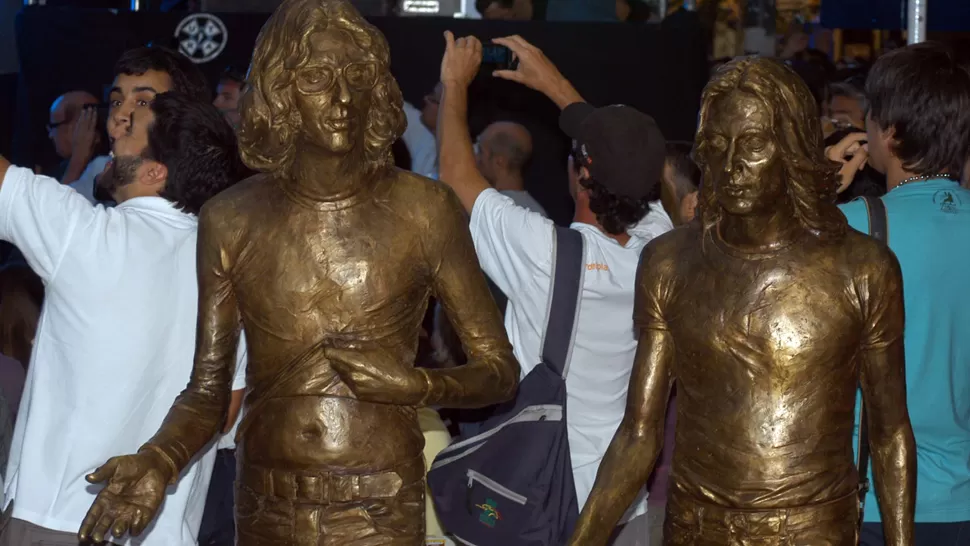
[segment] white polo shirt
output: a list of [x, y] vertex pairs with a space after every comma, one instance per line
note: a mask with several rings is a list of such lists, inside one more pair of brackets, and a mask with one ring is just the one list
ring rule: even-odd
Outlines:
[[[624, 415], [626, 397], [637, 344], [633, 322], [634, 287], [640, 253], [649, 240], [632, 233], [630, 241], [624, 247], [591, 225], [574, 222], [570, 227], [582, 233], [585, 244], [586, 267], [574, 346], [566, 380], [568, 437], [579, 506], [583, 507], [592, 489], [599, 465]], [[524, 378], [541, 360], [541, 348], [552, 278], [554, 229], [552, 220], [518, 206], [509, 198], [492, 189], [481, 192], [472, 210], [470, 228], [482, 269], [509, 298], [505, 325]], [[637, 232], [643, 232], [646, 224], [668, 221], [662, 209], [652, 208]], [[646, 512], [646, 489], [628, 512], [627, 519]]]
[[[6, 473], [4, 506], [14, 500], [13, 517], [50, 529], [76, 533], [99, 488], [88, 484], [83, 477], [113, 456], [133, 453], [158, 430], [174, 400], [187, 384], [193, 363], [198, 297], [196, 274], [197, 217], [177, 210], [169, 201], [158, 197], [137, 197], [110, 209], [93, 205], [71, 188], [22, 168], [10, 167], [0, 188], [0, 238], [14, 243], [46, 285], [45, 298]], [[184, 471], [177, 486], [171, 487], [155, 522], [143, 536], [123, 543], [150, 546], [195, 546], [215, 453], [211, 448]], [[241, 389], [245, 384], [240, 372], [234, 382]]]

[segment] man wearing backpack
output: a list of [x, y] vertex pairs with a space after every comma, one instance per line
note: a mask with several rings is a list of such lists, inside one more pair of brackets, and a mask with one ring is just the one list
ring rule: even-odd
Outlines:
[[[902, 270], [905, 321], [906, 384], [909, 413], [916, 441], [917, 479], [914, 546], [958, 546], [970, 542], [970, 337], [965, 332], [970, 319], [970, 292], [967, 288], [967, 272], [970, 268], [970, 191], [960, 187], [960, 177], [970, 151], [970, 74], [958, 65], [951, 52], [936, 44], [922, 44], [893, 51], [880, 58], [869, 74], [865, 92], [870, 104], [867, 120], [867, 144], [860, 153], [867, 154], [869, 164], [887, 177], [888, 192], [882, 199], [886, 229], [869, 229], [880, 220], [877, 201], [868, 216], [866, 203], [856, 200], [841, 207], [851, 227], [878, 237], [880, 230], [898, 259]], [[877, 498], [871, 490], [866, 501], [861, 542], [864, 546], [881, 546], [885, 543]], [[832, 156], [844, 163], [843, 175], [850, 177], [867, 162]]]
[[[581, 510], [593, 485], [598, 466], [622, 417], [636, 346], [632, 318], [635, 274], [640, 253], [648, 239], [628, 232], [634, 225], [661, 221], [660, 212], [649, 211], [649, 202], [658, 200], [665, 153], [665, 140], [652, 118], [624, 105], [597, 109], [587, 104], [542, 52], [518, 36], [493, 40], [513, 51], [520, 63], [515, 71], [497, 71], [494, 76], [523, 84], [545, 94], [563, 110], [559, 125], [577, 143], [569, 161], [580, 163], [581, 176], [569, 189], [577, 207], [571, 229], [580, 232], [585, 249], [576, 323], [565, 376], [568, 443], [578, 505]], [[554, 222], [516, 205], [511, 199], [494, 190], [477, 170], [467, 123], [467, 88], [478, 72], [482, 55], [482, 44], [472, 36], [456, 40], [449, 31], [441, 72], [443, 95], [439, 113], [440, 180], [453, 189], [471, 216], [470, 229], [482, 269], [509, 298], [505, 325], [525, 377], [544, 359], [543, 341], [556, 260]], [[627, 515], [625, 531], [618, 527], [616, 544], [647, 544], [646, 518], [639, 518], [647, 509], [643, 492]], [[517, 455], [509, 453], [510, 465]]]

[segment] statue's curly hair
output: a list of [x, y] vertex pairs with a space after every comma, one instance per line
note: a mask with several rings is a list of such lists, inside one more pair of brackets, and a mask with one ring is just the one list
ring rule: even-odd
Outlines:
[[709, 120], [711, 106], [717, 99], [736, 91], [747, 93], [763, 102], [772, 116], [772, 129], [782, 163], [788, 195], [800, 224], [821, 239], [838, 240], [847, 231], [847, 221], [836, 205], [838, 165], [825, 157], [821, 125], [815, 101], [808, 87], [796, 73], [777, 60], [759, 57], [746, 57], [731, 61], [720, 68], [703, 92], [694, 156], [703, 173], [700, 201], [701, 218], [705, 231], [715, 226], [721, 218], [722, 210], [717, 201], [708, 160], [709, 146], [705, 138], [705, 127]]
[[288, 175], [294, 159], [295, 143], [302, 121], [293, 101], [296, 71], [307, 64], [311, 56], [310, 36], [330, 28], [343, 30], [349, 33], [358, 46], [372, 55], [378, 64], [378, 80], [371, 92], [371, 102], [365, 124], [365, 156], [368, 171], [372, 172], [393, 166], [392, 145], [403, 133], [406, 126], [401, 92], [389, 69], [390, 63], [389, 47], [382, 33], [365, 20], [347, 0], [285, 0], [265, 24], [258, 36], [248, 77], [249, 86], [242, 99], [239, 145], [243, 161], [252, 169]]

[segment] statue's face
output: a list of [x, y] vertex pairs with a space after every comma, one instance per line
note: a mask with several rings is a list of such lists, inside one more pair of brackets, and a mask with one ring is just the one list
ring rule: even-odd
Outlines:
[[715, 99], [710, 108], [704, 137], [709, 141], [709, 150], [706, 156], [716, 198], [721, 207], [729, 214], [743, 215], [769, 214], [785, 202], [786, 190], [782, 162], [772, 129], [770, 112], [764, 103], [749, 93], [736, 91]]
[[370, 96], [378, 78], [378, 64], [373, 56], [357, 46], [348, 32], [337, 29], [329, 29], [323, 32], [313, 34], [310, 39], [311, 55], [309, 62], [297, 72], [295, 81], [294, 102], [302, 119], [303, 139], [334, 154], [345, 154], [362, 144], [366, 117], [370, 104]]

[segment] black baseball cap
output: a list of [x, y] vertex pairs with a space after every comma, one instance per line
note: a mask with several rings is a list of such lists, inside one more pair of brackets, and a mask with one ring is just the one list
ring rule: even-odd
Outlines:
[[566, 134], [577, 142], [579, 160], [590, 172], [591, 177], [613, 194], [634, 199], [641, 199], [651, 194], [661, 179], [666, 155], [666, 141], [653, 118], [629, 106], [617, 105], [597, 108], [585, 103], [574, 103], [563, 109], [560, 118], [560, 127]]

